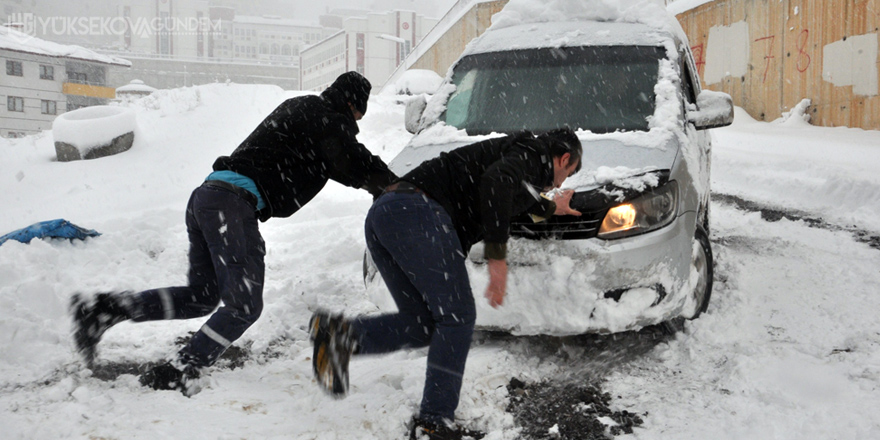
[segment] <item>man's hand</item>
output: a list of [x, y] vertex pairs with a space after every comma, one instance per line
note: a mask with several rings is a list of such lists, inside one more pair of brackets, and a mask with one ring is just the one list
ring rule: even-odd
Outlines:
[[582, 216], [581, 212], [575, 210], [570, 207], [570, 202], [572, 197], [574, 193], [574, 190], [563, 190], [558, 192], [556, 196], [553, 200], [556, 204], [556, 208], [555, 215], [565, 215]]
[[485, 295], [488, 300], [490, 305], [494, 308], [502, 305], [506, 292], [507, 266], [506, 260], [502, 260], [488, 259], [488, 268], [490, 280]]

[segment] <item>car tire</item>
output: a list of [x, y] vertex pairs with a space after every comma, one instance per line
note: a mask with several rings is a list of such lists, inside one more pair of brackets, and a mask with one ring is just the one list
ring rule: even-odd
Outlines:
[[694, 290], [690, 293], [695, 304], [694, 310], [688, 311], [683, 311], [682, 317], [692, 320], [698, 318], [701, 314], [707, 310], [710, 301], [713, 286], [714, 264], [713, 256], [709, 239], [707, 233], [703, 227], [699, 226], [695, 233], [695, 243], [692, 262], [692, 269], [697, 271], [698, 279]]
[[700, 272], [700, 281], [698, 281], [697, 286], [691, 293], [695, 300], [696, 306], [694, 311], [683, 311], [681, 316], [662, 322], [655, 327], [663, 335], [671, 336], [684, 330], [686, 321], [697, 319], [702, 313], [706, 311], [711, 297], [713, 282], [713, 268], [714, 262], [708, 235], [702, 226], [698, 226], [695, 236], [695, 244], [692, 265], [694, 269]]

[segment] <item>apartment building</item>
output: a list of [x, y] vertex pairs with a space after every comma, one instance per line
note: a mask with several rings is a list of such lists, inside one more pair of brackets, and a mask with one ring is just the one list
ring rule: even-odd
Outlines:
[[[338, 73], [351, 70], [357, 71], [369, 79], [377, 88], [383, 84], [410, 52], [415, 45], [434, 27], [438, 20], [422, 16], [412, 11], [395, 10], [383, 13], [370, 13], [337, 17], [335, 21], [341, 21], [343, 29], [325, 40], [303, 49], [300, 55], [300, 74], [303, 90], [320, 91], [330, 85]], [[322, 22], [333, 22], [332, 17], [322, 17]]]
[[[97, 53], [79, 46], [62, 45], [36, 38], [7, 27], [0, 27], [0, 64], [5, 70], [0, 73], [0, 137], [19, 137], [51, 128], [52, 122], [57, 115], [69, 110], [92, 105], [105, 104], [115, 97], [115, 89], [107, 84], [108, 68], [113, 67], [128, 68], [131, 64], [127, 60]], [[7, 106], [2, 106], [4, 100]]]

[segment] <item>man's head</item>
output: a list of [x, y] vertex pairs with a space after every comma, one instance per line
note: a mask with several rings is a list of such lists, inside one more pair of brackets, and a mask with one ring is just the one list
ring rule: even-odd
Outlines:
[[553, 188], [561, 187], [564, 180], [577, 172], [581, 169], [582, 145], [574, 131], [567, 127], [552, 130], [537, 136], [548, 145], [554, 165], [554, 177]]
[[349, 104], [355, 116], [358, 120], [366, 113], [368, 101], [371, 89], [371, 84], [365, 77], [354, 71], [349, 71], [339, 76], [330, 87], [342, 93], [343, 97]]

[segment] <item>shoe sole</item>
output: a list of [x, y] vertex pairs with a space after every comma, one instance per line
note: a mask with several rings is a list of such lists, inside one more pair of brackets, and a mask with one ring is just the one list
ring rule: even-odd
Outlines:
[[[341, 353], [337, 352], [335, 345], [331, 343], [336, 331], [330, 328], [330, 318], [314, 314], [310, 321], [310, 339], [316, 346], [313, 363], [313, 370], [316, 376], [316, 380], [323, 390], [333, 397], [339, 399], [344, 398], [348, 391], [348, 373], [342, 368]], [[319, 341], [318, 336], [322, 328], [327, 334], [327, 341]], [[324, 323], [322, 317], [327, 319]]]

